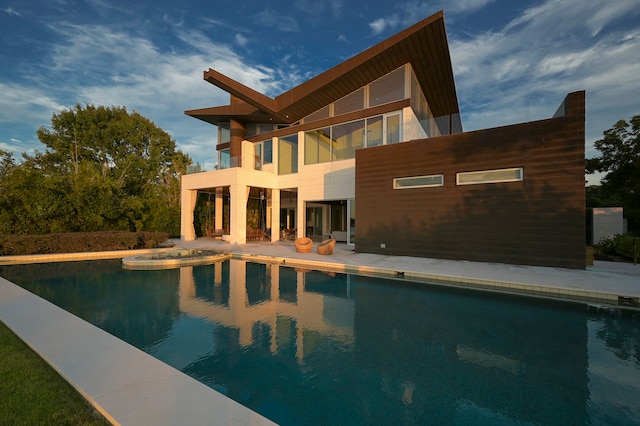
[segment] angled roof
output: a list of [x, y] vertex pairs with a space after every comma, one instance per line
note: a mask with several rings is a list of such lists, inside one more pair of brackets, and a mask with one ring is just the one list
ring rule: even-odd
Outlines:
[[221, 121], [238, 120], [242, 122], [271, 122], [283, 124], [292, 124], [313, 112], [368, 84], [405, 64], [410, 63], [436, 117], [459, 113], [459, 109], [447, 39], [443, 11], [439, 12], [421, 21], [309, 80], [281, 94], [274, 99], [258, 92], [212, 69], [204, 72], [205, 80], [230, 93], [233, 102], [229, 105], [185, 111], [185, 114], [216, 125]]

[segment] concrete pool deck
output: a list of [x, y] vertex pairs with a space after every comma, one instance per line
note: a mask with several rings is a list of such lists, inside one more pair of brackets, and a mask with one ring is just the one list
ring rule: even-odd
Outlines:
[[[272, 422], [134, 347], [0, 277], [0, 320], [32, 348], [69, 382], [112, 423], [134, 425], [212, 424], [217, 425], [268, 425]], [[585, 270], [578, 270], [402, 257], [355, 253], [352, 248], [344, 244], [337, 244], [333, 255], [321, 256], [314, 250], [310, 253], [296, 253], [293, 242], [258, 242], [235, 246], [215, 239], [201, 238], [194, 241], [172, 240], [177, 248], [220, 250], [244, 259], [275, 262], [287, 265], [429, 281], [444, 284], [581, 301], [589, 301], [637, 307], [640, 296], [640, 265], [597, 261]], [[87, 256], [56, 256], [0, 258], [0, 264], [84, 260]], [[110, 252], [102, 257], [119, 258], [133, 254]], [[89, 258], [101, 258], [97, 253]]]
[[572, 300], [605, 303], [622, 306], [640, 306], [640, 264], [596, 261], [584, 270], [463, 261], [356, 253], [352, 247], [342, 243], [336, 244], [333, 255], [318, 255], [315, 242], [311, 253], [297, 253], [292, 241], [276, 242], [250, 242], [244, 245], [234, 245], [211, 238], [200, 238], [193, 241], [172, 240], [176, 247], [206, 250], [221, 250], [246, 259], [266, 260], [279, 262], [294, 266], [309, 266], [353, 273], [380, 275], [394, 277], [400, 275], [409, 280], [422, 280], [466, 287]]

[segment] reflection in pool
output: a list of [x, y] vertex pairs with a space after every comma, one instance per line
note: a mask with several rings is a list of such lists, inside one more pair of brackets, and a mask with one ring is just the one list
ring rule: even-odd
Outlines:
[[0, 275], [87, 320], [281, 424], [640, 424], [640, 312], [366, 277], [300, 270], [278, 265], [232, 260], [213, 264], [158, 271], [122, 271], [118, 260], [0, 267]]

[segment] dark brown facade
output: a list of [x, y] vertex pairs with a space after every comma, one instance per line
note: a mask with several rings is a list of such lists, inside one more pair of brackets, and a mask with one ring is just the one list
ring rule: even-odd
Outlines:
[[[585, 268], [585, 193], [584, 188], [585, 92], [576, 92], [568, 95], [556, 114], [550, 119], [360, 150], [356, 154], [356, 251], [382, 254], [575, 268]], [[466, 185], [456, 185], [456, 173], [522, 167], [523, 181]], [[444, 174], [444, 186], [410, 189], [393, 189], [393, 178]]]

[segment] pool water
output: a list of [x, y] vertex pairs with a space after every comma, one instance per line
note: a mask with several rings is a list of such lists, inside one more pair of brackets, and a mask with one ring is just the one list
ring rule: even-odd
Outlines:
[[0, 275], [94, 324], [282, 425], [436, 424], [539, 425], [640, 424], [640, 312], [385, 279], [293, 269], [285, 266], [230, 260], [214, 264], [153, 271], [122, 270], [119, 260], [28, 265], [0, 266]]

